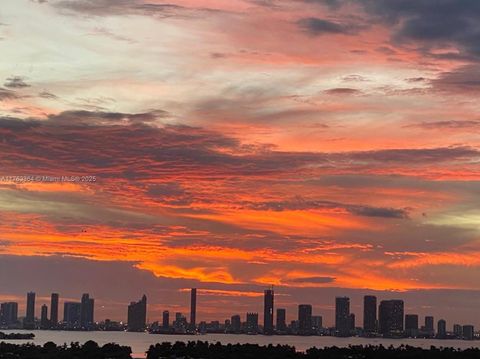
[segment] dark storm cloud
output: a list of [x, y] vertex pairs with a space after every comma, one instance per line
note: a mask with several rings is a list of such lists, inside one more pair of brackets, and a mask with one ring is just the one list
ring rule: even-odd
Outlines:
[[334, 282], [336, 278], [332, 277], [318, 277], [314, 276], [316, 277], [308, 277], [296, 278], [289, 281], [292, 283], [309, 283], [320, 284], [325, 283], [325, 284]]
[[[480, 59], [480, 23], [478, 19], [480, 15], [480, 2], [476, 0], [441, 0], [437, 1], [423, 0], [303, 0], [307, 3], [315, 3], [328, 6], [332, 10], [337, 10], [348, 4], [354, 4], [363, 9], [367, 18], [373, 23], [383, 23], [391, 29], [391, 39], [393, 44], [398, 45], [410, 42], [415, 42], [422, 45], [417, 49], [431, 57], [449, 58], [453, 60]], [[460, 53], [452, 53], [439, 54], [430, 51], [436, 47], [443, 47], [453, 45], [459, 48]], [[333, 26], [332, 31], [341, 31]], [[390, 49], [383, 47], [390, 55]]]
[[135, 15], [151, 16], [157, 18], [165, 18], [181, 16], [193, 16], [198, 12], [203, 14], [217, 10], [202, 8], [193, 9], [167, 2], [159, 4], [141, 0], [58, 0], [54, 2], [52, 0], [52, 5], [59, 10], [65, 13], [82, 14], [90, 16]]
[[382, 53], [388, 55], [394, 55], [398, 52], [389, 47], [385, 46], [381, 46], [375, 49], [375, 50], [380, 53]]
[[324, 91], [324, 93], [331, 95], [352, 95], [361, 94], [361, 91], [357, 89], [351, 88], [342, 87], [340, 88], [335, 88], [329, 89]]
[[327, 6], [331, 8], [336, 9], [342, 6], [345, 0], [302, 0], [306, 3], [309, 3], [322, 5]]
[[7, 100], [15, 99], [21, 97], [14, 92], [15, 91], [10, 90], [0, 87], [0, 101]]
[[[48, 173], [68, 171], [73, 174], [97, 173], [107, 178], [118, 177], [131, 180], [145, 178], [162, 178], [166, 181], [173, 180], [179, 172], [186, 178], [204, 176], [211, 178], [226, 178], [230, 176], [262, 176], [287, 174], [312, 167], [330, 169], [377, 168], [402, 165], [424, 166], [441, 163], [456, 162], [470, 163], [479, 158], [479, 150], [467, 146], [421, 149], [395, 149], [355, 152], [333, 153], [297, 152], [281, 152], [267, 146], [246, 146], [236, 139], [207, 129], [176, 125], [159, 126], [151, 122], [168, 114], [161, 110], [137, 114], [79, 111], [68, 111], [50, 116], [45, 120], [21, 120], [4, 117], [0, 123], [0, 149], [4, 156], [1, 164], [5, 170], [21, 168], [25, 171]], [[373, 213], [364, 210], [364, 215]]]
[[445, 91], [457, 93], [474, 93], [480, 91], [480, 65], [465, 65], [451, 71], [441, 73], [438, 78], [431, 81], [433, 88], [441, 91]]
[[17, 76], [12, 76], [14, 77], [7, 78], [6, 82], [4, 84], [5, 87], [12, 88], [17, 88], [17, 89], [21, 88], [30, 87], [30, 85], [26, 83], [23, 77]]
[[414, 77], [412, 78], [407, 78], [406, 81], [412, 83], [414, 83], [425, 82], [429, 80], [423, 77]]
[[5, 130], [18, 131], [30, 129], [33, 127], [37, 127], [41, 124], [36, 122], [25, 120], [20, 120], [16, 118], [8, 117], [0, 117], [0, 129]]
[[58, 99], [58, 96], [47, 91], [43, 91], [37, 95], [40, 97], [46, 99], [50, 99], [55, 100], [53, 99]]
[[427, 50], [433, 46], [442, 46], [450, 44], [459, 46], [464, 55], [477, 59], [480, 55], [480, 24], [478, 20], [480, 13], [480, 2], [476, 0], [443, 0], [439, 1], [423, 0], [404, 0], [400, 1], [382, 0], [357, 0], [356, 3], [363, 5], [369, 14], [373, 14], [381, 21], [394, 26], [392, 39], [398, 43], [409, 41], [417, 41], [423, 43]]
[[337, 34], [344, 34], [348, 35], [359, 29], [361, 27], [350, 24], [343, 24], [323, 19], [313, 17], [300, 19], [297, 23], [300, 27], [305, 31], [312, 35]]
[[455, 147], [449, 147], [418, 149], [393, 149], [357, 152], [350, 153], [349, 158], [353, 160], [370, 162], [391, 163], [417, 164], [422, 163], [432, 163], [445, 162], [455, 160], [478, 160], [480, 157], [480, 153], [476, 148], [465, 146], [459, 146]]
[[51, 122], [56, 122], [73, 125], [88, 125], [97, 126], [103, 124], [110, 125], [132, 123], [145, 123], [152, 122], [158, 119], [164, 118], [169, 116], [169, 112], [162, 110], [155, 110], [150, 112], [130, 114], [115, 112], [93, 111], [79, 110], [77, 111], [65, 111], [55, 115], [51, 115], [48, 117]]
[[406, 209], [384, 208], [380, 207], [362, 206], [351, 206], [353, 205], [345, 207], [352, 213], [360, 216], [373, 217], [387, 218], [404, 219], [408, 218], [408, 212]]
[[360, 216], [401, 219], [407, 219], [409, 218], [407, 209], [400, 209], [349, 204], [345, 204], [331, 201], [313, 200], [308, 200], [298, 197], [291, 200], [254, 203], [245, 203], [244, 206], [257, 210], [270, 210], [274, 211], [297, 210], [324, 209], [342, 209], [352, 214]]
[[456, 129], [460, 129], [469, 130], [473, 129], [480, 128], [480, 120], [446, 120], [442, 121], [424, 122], [409, 125], [404, 127], [420, 128], [430, 130]]

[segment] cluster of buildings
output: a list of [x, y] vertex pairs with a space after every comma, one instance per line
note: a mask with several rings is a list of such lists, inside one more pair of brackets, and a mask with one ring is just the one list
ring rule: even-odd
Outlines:
[[357, 336], [397, 338], [407, 337], [414, 338], [460, 339], [471, 340], [476, 338], [473, 325], [454, 324], [452, 331], [447, 331], [447, 322], [443, 319], [438, 320], [435, 327], [434, 317], [428, 315], [424, 319], [424, 325], [420, 325], [418, 314], [405, 313], [403, 300], [383, 300], [377, 305], [377, 297], [369, 295], [363, 297], [363, 326], [357, 326], [355, 314], [350, 311], [350, 297], [335, 297], [335, 325], [331, 327], [323, 327], [323, 316], [313, 315], [312, 304], [299, 304], [296, 319], [287, 323], [287, 312], [285, 308], [274, 308], [274, 289], [264, 290], [263, 317], [263, 325], [259, 325], [259, 313], [247, 312], [243, 320], [238, 313], [222, 323], [218, 321], [207, 322], [203, 321], [197, 323], [197, 288], [192, 288], [190, 294], [190, 316], [189, 320], [181, 313], [177, 311], [171, 321], [169, 311], [163, 311], [161, 322], [147, 323], [147, 298], [144, 294], [138, 302], [131, 302], [128, 306], [127, 323], [113, 322], [108, 319], [100, 323], [94, 322], [94, 299], [87, 294], [83, 294], [79, 302], [64, 302], [63, 322], [58, 320], [59, 296], [56, 292], [51, 295], [50, 314], [48, 316], [48, 305], [42, 305], [40, 320], [35, 318], [35, 293], [31, 292], [27, 294], [26, 314], [21, 323], [18, 319], [18, 302], [9, 302], [0, 304], [0, 327], [34, 329], [93, 330], [123, 330], [164, 334], [228, 333], [235, 334], [294, 335], [326, 335], [342, 337]]
[[77, 330], [91, 330], [95, 329], [94, 314], [94, 300], [88, 293], [83, 294], [79, 302], [64, 302], [63, 321], [59, 321], [59, 293], [51, 293], [50, 310], [50, 315], [47, 304], [41, 306], [39, 321], [35, 315], [35, 310], [36, 294], [30, 291], [27, 295], [25, 316], [23, 320], [19, 320], [18, 311], [18, 303], [14, 302], [0, 303], [0, 327], [10, 328], [37, 329], [54, 329]]

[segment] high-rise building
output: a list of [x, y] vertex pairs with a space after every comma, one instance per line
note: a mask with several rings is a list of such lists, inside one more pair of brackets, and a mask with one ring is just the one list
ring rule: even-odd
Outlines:
[[437, 324], [437, 338], [444, 339], [446, 336], [446, 322], [444, 319], [440, 319]]
[[414, 314], [406, 314], [405, 317], [405, 331], [407, 336], [410, 337], [417, 337], [418, 335], [418, 328], [419, 330], [418, 322], [419, 320], [418, 315]]
[[269, 289], [264, 291], [264, 334], [273, 334], [273, 321], [274, 301], [274, 293], [273, 289]]
[[139, 302], [131, 302], [128, 308], [128, 314], [127, 327], [129, 331], [140, 332], [146, 330], [147, 303], [147, 298], [144, 294], [142, 298]]
[[31, 292], [27, 293], [27, 301], [26, 314], [24, 324], [24, 328], [27, 329], [33, 329], [35, 326], [35, 299], [36, 295], [34, 292]]
[[49, 327], [48, 313], [48, 309], [47, 305], [43, 304], [41, 307], [41, 313], [40, 328], [43, 329], [48, 329]]
[[7, 303], [2, 303], [0, 306], [0, 325], [8, 326], [16, 324], [18, 321], [18, 303], [14, 302], [5, 302]]
[[350, 300], [348, 297], [336, 297], [335, 316], [335, 327], [337, 336], [350, 336]]
[[433, 336], [434, 334], [434, 317], [432, 316], [426, 316], [425, 318], [425, 322], [424, 329], [427, 334]]
[[258, 333], [258, 313], [247, 313], [246, 318], [246, 327], [247, 333], [252, 334], [254, 334]]
[[474, 326], [472, 325], [463, 325], [462, 330], [462, 338], [465, 340], [473, 340], [474, 338]]
[[319, 315], [313, 316], [312, 314], [312, 328], [316, 331], [322, 328], [323, 326], [323, 320], [322, 316], [317, 316]]
[[381, 302], [379, 308], [379, 321], [380, 333], [386, 336], [397, 335], [403, 332], [404, 308], [404, 302], [401, 300], [385, 300]]
[[368, 295], [369, 296], [364, 296], [364, 309], [363, 328], [366, 333], [372, 333], [376, 332], [377, 314], [377, 300], [376, 296], [372, 296]]
[[191, 301], [190, 320], [190, 329], [194, 331], [196, 330], [196, 308], [197, 294], [197, 290], [196, 288], [192, 288], [191, 291]]
[[350, 313], [349, 320], [349, 325], [350, 331], [351, 331], [355, 330], [356, 326], [356, 320], [355, 315], [354, 313]]
[[300, 304], [298, 307], [298, 334], [303, 335], [308, 335], [312, 334], [312, 306], [309, 304]]
[[59, 294], [57, 293], [52, 293], [51, 296], [50, 316], [50, 323], [51, 327], [56, 327], [58, 323], [58, 310], [59, 298]]
[[462, 327], [462, 326], [458, 324], [454, 324], [453, 326], [453, 330], [454, 334], [457, 338], [461, 338], [463, 334]]
[[173, 323], [173, 326], [176, 332], [179, 333], [185, 333], [187, 329], [188, 325], [186, 318], [181, 312], [176, 312], [175, 315], [175, 319]]
[[78, 328], [80, 327], [80, 317], [82, 304], [78, 302], [65, 302], [64, 305], [64, 318], [63, 320], [69, 329]]
[[277, 308], [276, 313], [276, 328], [277, 332], [286, 332], [287, 328], [286, 321], [286, 309], [282, 308]]
[[87, 329], [91, 327], [93, 325], [94, 321], [94, 299], [90, 297], [88, 293], [86, 293], [82, 295], [81, 301], [80, 324], [82, 328]]
[[231, 318], [231, 331], [234, 333], [240, 333], [241, 329], [241, 319], [240, 315], [233, 315]]
[[163, 329], [168, 329], [170, 327], [169, 312], [168, 310], [164, 310], [162, 314], [162, 325]]

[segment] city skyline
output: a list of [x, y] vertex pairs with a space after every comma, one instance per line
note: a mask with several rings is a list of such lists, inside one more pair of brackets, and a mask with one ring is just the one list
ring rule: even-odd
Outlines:
[[[89, 293], [83, 293], [79, 302], [64, 301], [64, 312], [62, 321], [58, 320], [59, 293], [51, 293], [50, 310], [46, 304], [42, 304], [40, 319], [35, 314], [35, 308], [40, 305], [36, 302], [36, 292], [28, 292], [26, 296], [25, 317], [19, 316], [17, 302], [0, 303], [0, 326], [29, 329], [96, 330], [126, 330], [136, 332], [147, 331], [163, 334], [186, 333], [192, 334], [211, 331], [217, 333], [280, 335], [290, 334], [297, 335], [327, 335], [340, 337], [363, 336], [383, 336], [388, 338], [413, 337], [428, 337], [442, 339], [460, 338], [473, 340], [475, 335], [475, 325], [452, 323], [449, 329], [443, 316], [435, 322], [435, 318], [429, 314], [424, 316], [424, 325], [420, 325], [419, 315], [405, 310], [404, 299], [380, 299], [379, 304], [376, 296], [368, 295], [363, 296], [363, 326], [356, 326], [356, 314], [350, 310], [350, 297], [335, 296], [334, 326], [325, 325], [324, 316], [314, 312], [311, 304], [298, 304], [296, 318], [289, 323], [286, 308], [275, 308], [275, 293], [273, 288], [263, 290], [263, 318], [260, 317], [258, 312], [249, 311], [245, 313], [245, 322], [240, 314], [234, 314], [222, 324], [223, 320], [201, 321], [197, 324], [197, 288], [190, 288], [190, 311], [187, 315], [177, 310], [174, 314], [174, 321], [170, 322], [171, 314], [169, 310], [163, 310], [161, 319], [148, 319], [147, 297], [145, 293], [138, 302], [132, 301], [127, 308], [127, 322], [117, 321], [108, 318], [94, 319], [94, 300]], [[259, 319], [263, 319], [263, 326], [259, 324]], [[189, 313], [190, 321], [186, 320]]]
[[[480, 1], [465, 0], [1, 0], [0, 15], [0, 303], [18, 301], [20, 313], [25, 313], [25, 293], [35, 291], [39, 318], [44, 304], [50, 307], [50, 293], [60, 293], [59, 314], [65, 299], [77, 303], [84, 292], [94, 296], [83, 299], [83, 321], [88, 323], [92, 304], [100, 318], [126, 318], [128, 304], [147, 296], [149, 317], [162, 318], [163, 311], [190, 313], [188, 290], [198, 288], [198, 307], [190, 321], [230, 318], [232, 313], [259, 313], [258, 325], [264, 325], [263, 291], [274, 286], [275, 298], [268, 326], [275, 326], [276, 308], [286, 308], [287, 325], [298, 304], [308, 304], [332, 326], [335, 316], [335, 297], [350, 297], [350, 317], [345, 304], [337, 319], [345, 328], [353, 322], [363, 325], [363, 295], [373, 295], [384, 300], [404, 299], [405, 312], [480, 326], [480, 101]], [[75, 316], [77, 304], [68, 309]]]

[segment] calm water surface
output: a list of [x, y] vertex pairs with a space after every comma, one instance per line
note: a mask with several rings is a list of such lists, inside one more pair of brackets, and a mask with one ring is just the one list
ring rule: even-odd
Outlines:
[[418, 347], [428, 348], [432, 345], [438, 347], [451, 347], [465, 349], [473, 347], [480, 347], [480, 341], [445, 340], [425, 339], [394, 339], [360, 338], [355, 337], [347, 338], [325, 337], [312, 336], [312, 337], [289, 336], [238, 335], [223, 334], [189, 335], [156, 335], [145, 333], [115, 332], [83, 332], [61, 331], [50, 331], [38, 330], [34, 331], [12, 330], [2, 330], [6, 333], [13, 332], [33, 332], [36, 338], [28, 341], [18, 340], [9, 342], [22, 343], [31, 342], [42, 345], [50, 340], [58, 345], [74, 342], [84, 343], [89, 340], [95, 340], [100, 346], [111, 342], [131, 347], [135, 357], [140, 358], [145, 356], [145, 352], [152, 343], [199, 340], [213, 342], [219, 342], [223, 344], [250, 343], [262, 345], [275, 344], [287, 344], [295, 347], [300, 352], [314, 346], [319, 347], [358, 345], [366, 345], [370, 344], [377, 345], [381, 344], [385, 346], [406, 344]]

